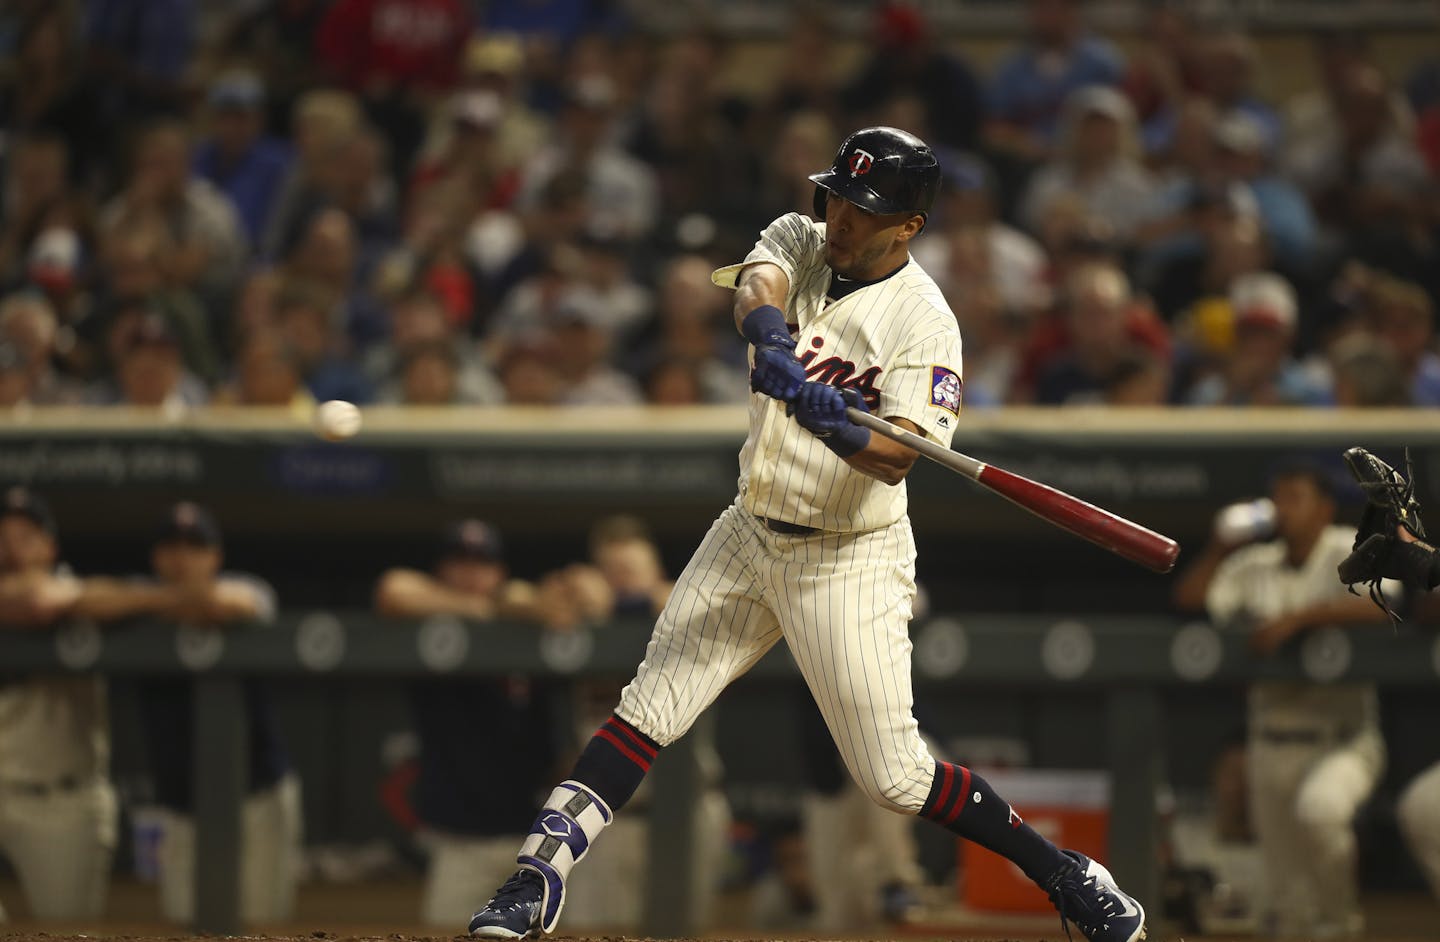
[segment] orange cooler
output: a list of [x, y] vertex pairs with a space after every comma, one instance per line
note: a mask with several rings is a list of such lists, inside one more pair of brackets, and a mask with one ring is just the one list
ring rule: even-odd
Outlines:
[[[1078, 850], [1103, 862], [1105, 858], [1109, 808], [1109, 775], [1103, 772], [1059, 770], [994, 770], [976, 769], [1031, 827], [1060, 847]], [[960, 840], [961, 898], [969, 908], [988, 911], [1049, 913], [1054, 909], [1046, 897], [1014, 864], [996, 854], [967, 841]]]

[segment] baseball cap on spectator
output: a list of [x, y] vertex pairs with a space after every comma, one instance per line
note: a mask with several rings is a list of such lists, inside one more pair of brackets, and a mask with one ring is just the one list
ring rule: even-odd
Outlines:
[[926, 36], [927, 24], [921, 12], [908, 3], [890, 1], [877, 5], [873, 25], [875, 39], [880, 46], [891, 49], [902, 50], [917, 44]]
[[20, 516], [28, 519], [52, 536], [56, 533], [55, 521], [48, 503], [42, 498], [27, 487], [20, 485], [15, 485], [6, 489], [0, 503], [0, 518], [8, 516]]
[[1190, 185], [1188, 196], [1188, 208], [1192, 210], [1209, 209], [1223, 209], [1236, 218], [1256, 218], [1259, 212], [1257, 200], [1249, 187], [1242, 183], [1233, 182], [1198, 181]]
[[441, 542], [441, 557], [445, 559], [461, 558], [479, 561], [500, 562], [503, 558], [503, 543], [499, 532], [494, 526], [477, 519], [467, 518], [448, 525], [443, 532]]
[[1055, 249], [1077, 261], [1082, 258], [1112, 259], [1120, 253], [1120, 246], [1112, 230], [1105, 221], [1098, 219], [1091, 219], [1068, 234]]
[[602, 305], [587, 293], [579, 291], [567, 291], [557, 302], [552, 314], [552, 321], [555, 326], [577, 326], [591, 328], [603, 328], [607, 326], [606, 312]]
[[244, 70], [233, 70], [222, 73], [211, 84], [208, 94], [208, 103], [213, 107], [219, 109], [254, 109], [263, 106], [265, 98], [265, 88], [260, 78], [254, 73]]
[[27, 275], [32, 282], [47, 290], [64, 290], [73, 284], [80, 261], [81, 247], [79, 236], [74, 230], [64, 227], [50, 227], [42, 231], [35, 240], [27, 259]]
[[518, 37], [510, 34], [495, 34], [487, 36], [474, 36], [467, 43], [463, 56], [463, 72], [470, 76], [491, 74], [509, 77], [520, 71], [523, 66], [525, 56], [523, 47]]
[[493, 92], [482, 90], [472, 90], [459, 93], [450, 100], [449, 111], [451, 120], [456, 124], [479, 129], [492, 128], [499, 124], [503, 116], [503, 104], [499, 96]]
[[610, 109], [617, 101], [617, 91], [613, 81], [605, 75], [587, 75], [575, 82], [568, 97], [569, 103], [579, 108], [601, 110]]
[[1103, 85], [1088, 85], [1071, 92], [1065, 103], [1065, 110], [1076, 119], [1093, 114], [1104, 116], [1123, 124], [1134, 122], [1134, 109], [1123, 93], [1109, 86]]
[[587, 224], [576, 236], [574, 240], [576, 247], [587, 252], [591, 251], [621, 257], [626, 254], [628, 247], [622, 233], [612, 226], [601, 222]]
[[220, 528], [214, 516], [205, 508], [192, 502], [187, 501], [174, 504], [168, 511], [155, 541], [160, 544], [177, 543], [203, 547], [218, 547], [222, 541]]
[[1230, 302], [1237, 327], [1244, 325], [1262, 326], [1267, 325], [1288, 331], [1295, 329], [1297, 318], [1297, 302], [1294, 290], [1284, 278], [1273, 273], [1259, 272], [1239, 276], [1232, 282], [1230, 290]]
[[1264, 127], [1251, 115], [1238, 111], [1230, 111], [1218, 120], [1214, 128], [1213, 137], [1216, 144], [1222, 148], [1243, 154], [1252, 155], [1268, 153], [1272, 142]]

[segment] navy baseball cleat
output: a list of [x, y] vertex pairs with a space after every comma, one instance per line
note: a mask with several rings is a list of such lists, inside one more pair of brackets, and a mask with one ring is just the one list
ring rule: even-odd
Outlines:
[[521, 869], [505, 882], [484, 907], [473, 915], [468, 926], [469, 935], [477, 937], [507, 939], [521, 939], [541, 934], [540, 927], [543, 891], [542, 878], [534, 871]]
[[1075, 925], [1090, 942], [1137, 942], [1146, 938], [1145, 915], [1140, 903], [1119, 889], [1107, 868], [1083, 854], [1065, 849], [1064, 854], [1074, 862], [1072, 866], [1063, 867], [1050, 877], [1045, 888], [1059, 913], [1068, 938], [1070, 924]]

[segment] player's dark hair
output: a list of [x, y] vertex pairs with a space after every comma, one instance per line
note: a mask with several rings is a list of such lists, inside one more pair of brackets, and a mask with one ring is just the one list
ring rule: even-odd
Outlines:
[[1270, 475], [1271, 486], [1278, 481], [1302, 479], [1307, 481], [1323, 496], [1333, 502], [1337, 500], [1337, 486], [1333, 474], [1323, 465], [1316, 460], [1301, 458], [1290, 458], [1275, 465]]
[[274, 310], [279, 313], [299, 308], [323, 313], [328, 319], [336, 303], [336, 297], [332, 290], [314, 281], [296, 278], [286, 280], [275, 293]]
[[[302, 366], [301, 358], [292, 344], [276, 330], [267, 328], [252, 329], [241, 336], [236, 353], [241, 354], [252, 347], [257, 347], [269, 350], [273, 355], [274, 359], [293, 369], [300, 370]], [[241, 358], [237, 355], [237, 361]]]
[[418, 360], [429, 358], [439, 358], [456, 370], [460, 367], [458, 354], [453, 344], [443, 340], [430, 340], [410, 344], [398, 351], [399, 364], [401, 372], [407, 370]]
[[590, 534], [590, 543], [592, 554], [600, 547], [616, 543], [636, 541], [652, 542], [651, 530], [639, 517], [631, 515], [616, 515], [600, 519], [592, 528]]

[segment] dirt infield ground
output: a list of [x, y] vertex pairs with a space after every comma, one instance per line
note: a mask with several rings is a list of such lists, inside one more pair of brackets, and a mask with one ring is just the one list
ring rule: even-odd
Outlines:
[[[470, 942], [465, 936], [386, 934], [338, 934], [316, 929], [309, 934], [245, 936], [246, 942]], [[16, 926], [0, 926], [0, 937], [18, 942], [191, 942], [198, 937], [173, 934], [138, 935], [55, 934], [44, 932], [28, 932]], [[1066, 937], [1057, 928], [1055, 932], [1035, 935], [987, 935], [901, 936], [902, 942], [923, 942], [930, 939], [946, 942], [1066, 942]], [[828, 942], [837, 937], [828, 937], [824, 940], [803, 936], [764, 934], [751, 935], [721, 933], [683, 942]], [[553, 936], [546, 942], [654, 942], [643, 937], [627, 936]], [[1395, 936], [1366, 934], [1365, 942], [1433, 942], [1435, 935], [1431, 933]], [[1148, 942], [1185, 942], [1185, 937], [1152, 930]], [[1212, 942], [1255, 942], [1255, 937], [1228, 937], [1206, 936]], [[896, 937], [867, 935], [838, 938], [845, 940], [872, 940], [888, 942]], [[1073, 939], [1080, 942], [1078, 932]]]
[[[409, 915], [418, 912], [420, 883], [401, 879], [347, 885], [307, 884], [302, 890], [294, 923], [245, 936], [246, 942], [447, 942], [464, 938], [414, 924]], [[0, 880], [0, 897], [14, 922], [0, 925], [0, 940], [22, 942], [179, 942], [196, 938], [159, 922], [154, 886], [121, 879], [112, 884], [105, 920], [97, 925], [50, 927], [28, 922], [18, 886], [8, 880]], [[832, 940], [899, 942], [1067, 942], [1054, 916], [985, 916], [957, 909], [943, 914], [932, 924], [891, 933], [868, 931], [827, 936], [823, 939], [798, 931], [716, 930], [692, 942], [828, 942]], [[1434, 942], [1439, 937], [1440, 905], [1420, 893], [1382, 895], [1370, 894], [1365, 898], [1368, 926], [1365, 942]], [[556, 936], [546, 942], [639, 942], [644, 937], [605, 934]], [[1182, 935], [1152, 920], [1149, 942], [1187, 942], [1199, 937]], [[721, 914], [723, 924], [742, 924], [738, 909]], [[1077, 932], [1072, 942], [1082, 942]]]

